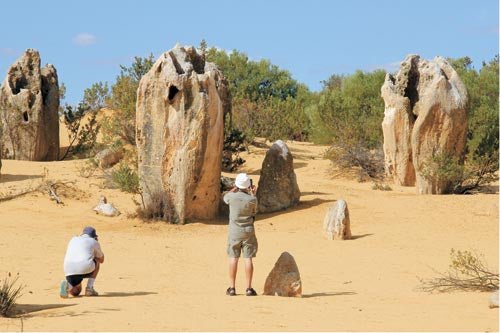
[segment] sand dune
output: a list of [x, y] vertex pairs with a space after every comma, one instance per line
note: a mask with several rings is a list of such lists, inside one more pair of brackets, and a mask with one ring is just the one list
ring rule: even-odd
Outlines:
[[[288, 143], [295, 158], [295, 168], [302, 195], [299, 206], [283, 212], [257, 216], [256, 226], [260, 250], [255, 261], [254, 287], [260, 295], [266, 277], [282, 251], [288, 251], [295, 257], [301, 273], [304, 297], [294, 299], [266, 296], [244, 297], [244, 272], [238, 273], [237, 297], [227, 297], [226, 220], [194, 221], [184, 226], [157, 223], [147, 224], [127, 216], [135, 211], [133, 196], [116, 190], [103, 188], [102, 172], [91, 178], [80, 177], [78, 170], [85, 161], [35, 162], [3, 160], [0, 194], [13, 193], [40, 183], [45, 172], [51, 180], [74, 182], [75, 189], [63, 195], [64, 205], [58, 205], [44, 193], [35, 193], [0, 203], [0, 279], [9, 272], [18, 273], [26, 288], [17, 311], [24, 313], [22, 327], [26, 331], [379, 331], [499, 331], [499, 309], [488, 309], [488, 293], [466, 292], [428, 294], [416, 290], [419, 279], [436, 276], [432, 268], [443, 272], [448, 267], [450, 249], [475, 250], [483, 254], [492, 269], [498, 271], [498, 194], [421, 196], [415, 194], [415, 189], [392, 186], [393, 191], [372, 191], [370, 182], [360, 183], [340, 175], [335, 177], [329, 161], [321, 159], [325, 147], [304, 143]], [[63, 277], [62, 264], [65, 248], [71, 236], [78, 234], [86, 224], [97, 228], [106, 259], [94, 288], [103, 295], [96, 298], [82, 297], [63, 300], [58, 296], [58, 284]], [[341, 197], [349, 204], [353, 239], [348, 241], [327, 241], [322, 235], [322, 221], [328, 206]], [[251, 146], [251, 152], [242, 156], [248, 161], [242, 169], [257, 180], [265, 149]], [[102, 193], [123, 212], [118, 218], [96, 216], [92, 210]], [[0, 318], [0, 331], [21, 331], [21, 319]]]

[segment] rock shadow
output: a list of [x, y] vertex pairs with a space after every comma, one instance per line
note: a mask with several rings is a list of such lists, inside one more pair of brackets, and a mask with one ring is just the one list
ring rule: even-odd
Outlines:
[[293, 164], [294, 170], [297, 169], [298, 169], [308, 166], [308, 163], [300, 162], [294, 162]]
[[0, 176], [0, 183], [5, 183], [10, 182], [21, 181], [25, 180], [30, 179], [42, 178], [44, 176], [40, 175], [21, 175], [3, 174], [3, 172]]
[[305, 201], [300, 201], [297, 205], [280, 211], [269, 213], [258, 213], [256, 221], [263, 221], [267, 219], [272, 218], [279, 215], [291, 213], [311, 208], [322, 204], [337, 201], [333, 199], [331, 200], [316, 198], [311, 200]]
[[159, 294], [156, 292], [148, 292], [140, 291], [138, 292], [107, 292], [98, 296], [99, 298], [104, 297], [123, 297], [142, 296], [148, 295]]
[[76, 304], [72, 303], [70, 304], [19, 304], [15, 305], [13, 312], [13, 316], [16, 317], [28, 315], [31, 315], [32, 313], [41, 311], [46, 310], [62, 308], [67, 307], [75, 306]]
[[368, 237], [366, 236], [371, 236], [374, 234], [372, 233], [367, 233], [369, 234], [353, 235], [352, 235], [350, 239], [347, 240], [355, 240], [361, 238]]
[[313, 191], [309, 191], [307, 192], [301, 192], [301, 197], [305, 196], [314, 195], [330, 195], [333, 193], [319, 192]]
[[354, 295], [358, 294], [356, 292], [348, 291], [346, 292], [324, 292], [307, 294], [303, 294], [302, 297], [303, 298], [323, 297], [334, 296], [339, 296]]

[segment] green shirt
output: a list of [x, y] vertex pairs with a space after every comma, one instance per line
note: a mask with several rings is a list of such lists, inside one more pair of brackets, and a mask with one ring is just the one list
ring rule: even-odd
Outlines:
[[229, 205], [230, 214], [229, 215], [229, 231], [230, 235], [238, 236], [244, 233], [254, 233], [254, 229], [253, 225], [255, 220], [255, 216], [257, 211], [257, 201], [256, 197], [239, 190], [238, 192], [229, 192], [225, 194], [223, 199], [225, 203]]

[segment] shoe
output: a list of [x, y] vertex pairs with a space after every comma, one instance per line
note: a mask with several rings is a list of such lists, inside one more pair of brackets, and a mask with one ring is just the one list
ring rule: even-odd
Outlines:
[[92, 288], [88, 288], [88, 286], [85, 290], [85, 296], [97, 296], [99, 295], [97, 291], [96, 291]]
[[226, 295], [231, 296], [235, 296], [236, 294], [235, 288], [229, 287], [226, 291]]
[[60, 284], [60, 297], [63, 298], [68, 298], [68, 282], [66, 280], [62, 280]]
[[246, 296], [257, 296], [257, 295], [256, 291], [252, 288], [247, 288], [246, 291]]

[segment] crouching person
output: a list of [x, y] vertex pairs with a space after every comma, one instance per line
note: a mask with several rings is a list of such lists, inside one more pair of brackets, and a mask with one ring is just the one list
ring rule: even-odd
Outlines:
[[94, 283], [99, 271], [100, 264], [104, 263], [104, 255], [101, 249], [96, 231], [93, 227], [85, 227], [81, 235], [73, 237], [70, 241], [68, 245], [64, 260], [64, 270], [66, 278], [61, 282], [60, 289], [60, 297], [66, 298], [70, 295], [75, 296], [81, 295], [82, 287], [81, 283], [84, 278], [88, 278], [87, 286], [85, 290], [85, 296], [99, 296], [94, 287]]

